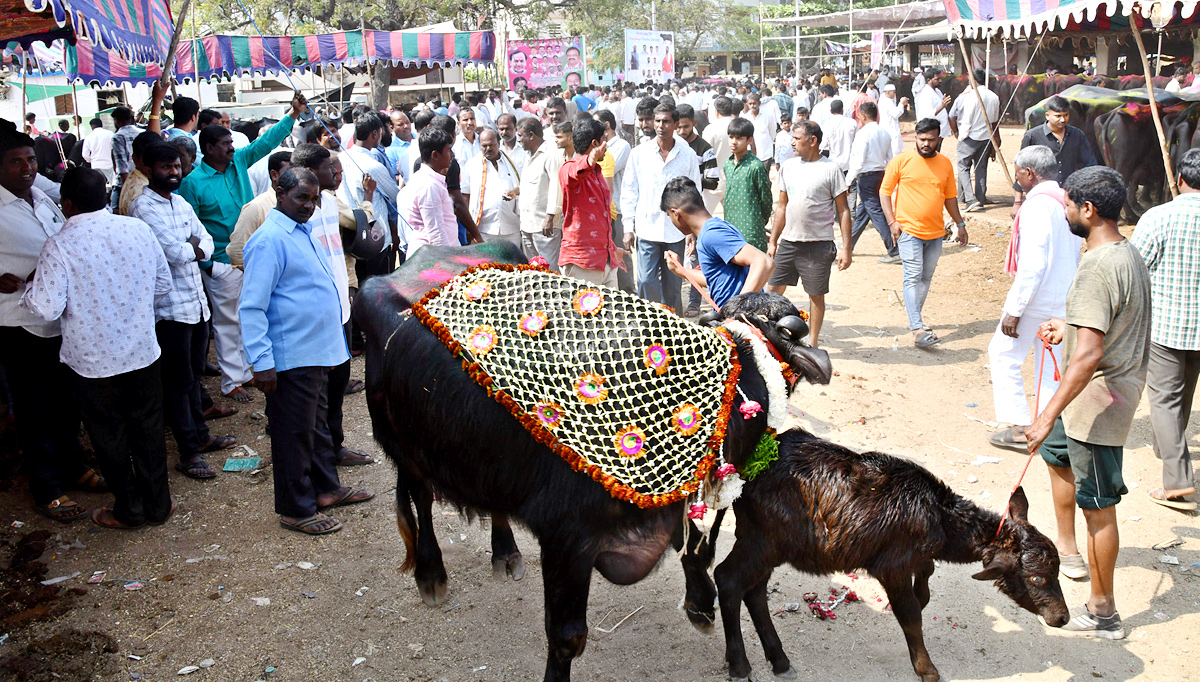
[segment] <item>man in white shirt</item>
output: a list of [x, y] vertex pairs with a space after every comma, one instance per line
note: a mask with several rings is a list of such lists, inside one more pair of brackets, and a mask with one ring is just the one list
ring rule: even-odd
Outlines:
[[[772, 112], [778, 110], [777, 104], [771, 109], [761, 101], [759, 93], [752, 93], [747, 97], [746, 108], [741, 117], [750, 121], [754, 126], [755, 134], [753, 139], [755, 154], [764, 164], [769, 171], [774, 159], [774, 140], [778, 127], [778, 115]], [[773, 99], [768, 99], [768, 104], [775, 104]]]
[[500, 148], [502, 153], [507, 156], [519, 173], [523, 169], [526, 156], [525, 152], [518, 140], [516, 132], [517, 119], [513, 114], [505, 113], [496, 118], [497, 129], [500, 139]]
[[48, 322], [20, 305], [47, 239], [61, 231], [65, 220], [55, 203], [34, 184], [39, 176], [32, 138], [18, 131], [13, 122], [0, 121], [0, 314], [0, 366], [4, 368], [14, 410], [17, 441], [21, 447], [36, 512], [63, 524], [85, 517], [87, 510], [64, 493], [65, 489], [88, 479], [93, 485], [101, 481], [87, 468], [78, 436], [80, 421], [76, 402], [68, 390], [74, 375], [60, 360], [61, 333], [58, 321]]
[[926, 76], [923, 77], [924, 86], [918, 91], [914, 82], [915, 115], [917, 120], [928, 118], [936, 118], [942, 126], [941, 135], [944, 139], [952, 134], [947, 113], [952, 101], [948, 96], [944, 96], [940, 88], [942, 77], [941, 73], [930, 67]]
[[84, 160], [94, 169], [102, 173], [110, 186], [115, 184], [116, 178], [112, 154], [113, 132], [104, 128], [102, 121], [98, 118], [94, 118], [90, 123], [92, 131], [83, 141], [82, 155]]
[[[983, 69], [976, 69], [974, 75], [978, 88], [978, 95], [969, 87], [955, 100], [949, 113], [951, 129], [958, 138], [957, 153], [957, 178], [959, 197], [965, 204], [964, 213], [979, 210], [986, 202], [987, 170], [988, 162], [999, 142], [993, 135], [993, 126], [999, 122], [999, 97], [983, 85], [985, 75]], [[975, 168], [975, 179], [972, 187], [971, 168]], [[979, 108], [981, 98], [984, 108]]]
[[828, 158], [832, 161], [845, 173], [849, 170], [851, 149], [858, 127], [856, 122], [843, 114], [843, 105], [841, 100], [832, 100], [830, 106], [830, 113], [825, 120], [825, 124], [821, 126], [823, 134], [821, 149], [828, 152]]
[[[1036, 339], [1040, 323], [1050, 319], [1062, 319], [1066, 313], [1066, 301], [1080, 260], [1081, 238], [1072, 234], [1066, 218], [1062, 190], [1054, 179], [1058, 176], [1058, 162], [1052, 150], [1045, 146], [1031, 145], [1020, 150], [1015, 159], [1016, 180], [1027, 194], [1017, 217], [1012, 236], [1017, 248], [1009, 254], [1016, 257], [1014, 278], [1003, 307], [1003, 314], [988, 348], [996, 418], [997, 422], [1013, 425], [990, 434], [989, 441], [998, 447], [1024, 452], [1026, 447], [1025, 429], [1032, 421], [1021, 369]], [[1038, 412], [1047, 404], [1058, 388], [1050, 358], [1043, 358], [1046, 365], [1041, 372]], [[1050, 351], [1062, 366], [1061, 346], [1051, 344]]]
[[464, 166], [481, 153], [480, 143], [476, 128], [476, 118], [473, 110], [465, 107], [459, 111], [457, 119], [459, 131], [453, 150], [455, 157], [459, 162], [460, 166]]
[[[382, 137], [384, 124], [378, 116], [361, 116], [355, 125], [356, 146], [338, 155], [342, 161], [344, 173], [338, 196], [346, 205], [357, 206], [364, 198], [363, 175], [370, 175], [376, 183], [372, 206], [376, 216], [388, 216], [389, 230], [385, 238], [385, 250], [394, 247], [402, 253], [406, 245], [398, 231], [395, 210], [399, 188], [396, 179], [371, 153]], [[371, 274], [387, 274], [385, 271]]]
[[92, 169], [74, 168], [64, 176], [62, 200], [66, 222], [60, 232], [48, 239], [38, 259], [36, 272], [20, 303], [44, 320], [62, 320], [63, 344], [60, 357], [76, 373], [74, 388], [96, 457], [114, 500], [113, 506], [92, 512], [92, 521], [105, 528], [129, 529], [165, 523], [173, 510], [167, 476], [158, 345], [155, 334], [155, 301], [172, 291], [171, 271], [157, 239], [143, 221], [107, 212], [104, 175]]
[[810, 120], [818, 124], [824, 131], [825, 125], [825, 120], [830, 114], [830, 108], [837, 95], [837, 91], [835, 87], [831, 85], [822, 85], [818, 90], [818, 100], [812, 108], [809, 117]]
[[619, 119], [624, 129], [627, 140], [636, 140], [635, 131], [637, 99], [633, 97], [631, 90], [626, 90], [623, 97], [620, 102], [621, 106]]
[[731, 155], [728, 132], [729, 123], [733, 119], [732, 112], [733, 105], [730, 99], [724, 96], [716, 98], [713, 102], [713, 106], [716, 116], [703, 131], [702, 136], [710, 145], [715, 153], [717, 169], [721, 170], [717, 190], [702, 190], [706, 208], [711, 213], [715, 213], [716, 207], [723, 200], [726, 182], [723, 171], [725, 162]]
[[520, 177], [519, 209], [522, 251], [527, 258], [543, 257], [551, 270], [558, 271], [558, 257], [561, 245], [561, 228], [547, 223], [548, 207], [551, 203], [551, 187], [557, 187], [557, 174], [560, 167], [562, 155], [556, 147], [553, 139], [544, 140], [542, 123], [535, 116], [518, 121], [517, 135], [526, 154], [525, 166]]
[[508, 157], [501, 153], [499, 135], [491, 129], [484, 129], [479, 136], [482, 153], [462, 166], [463, 184], [467, 190], [465, 194], [471, 213], [485, 241], [506, 240], [520, 247], [520, 221], [517, 201], [519, 178], [519, 171]]
[[879, 190], [887, 164], [893, 158], [891, 135], [877, 124], [878, 108], [874, 102], [865, 102], [860, 105], [858, 113], [860, 126], [855, 136], [851, 149], [849, 169], [847, 175], [847, 186], [857, 186], [858, 201], [855, 210], [851, 246], [854, 247], [870, 222], [879, 233], [887, 253], [877, 261], [887, 264], [900, 264], [899, 251], [892, 236], [880, 203]]
[[888, 84], [883, 87], [882, 97], [878, 100], [878, 125], [892, 136], [892, 155], [898, 155], [903, 149], [903, 142], [900, 129], [899, 118], [904, 112], [907, 105], [907, 98], [897, 99], [896, 85]]
[[668, 181], [675, 177], [689, 177], [699, 187], [701, 183], [698, 157], [688, 145], [675, 135], [678, 113], [671, 105], [659, 105], [654, 112], [655, 139], [634, 149], [630, 156], [621, 192], [621, 211], [624, 223], [624, 243], [626, 250], [632, 250], [636, 241], [638, 262], [637, 275], [638, 294], [651, 301], [663, 303], [677, 312], [681, 311], [682, 280], [666, 266], [665, 253], [672, 250], [682, 262], [684, 255], [684, 236], [672, 223], [661, 207], [662, 191]]

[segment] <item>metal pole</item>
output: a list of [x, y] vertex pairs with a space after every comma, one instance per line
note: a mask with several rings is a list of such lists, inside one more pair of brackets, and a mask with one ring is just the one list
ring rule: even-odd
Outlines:
[[765, 81], [765, 47], [763, 21], [763, 6], [761, 2], [759, 5], [760, 14], [759, 15], [760, 19], [759, 23], [760, 29], [760, 78]]
[[196, 50], [197, 48], [197, 42], [195, 18], [195, 13], [191, 11], [190, 16], [192, 32], [191, 49], [193, 61], [194, 73], [194, 80], [197, 90], [197, 100], [199, 108], [203, 111], [202, 89], [198, 71], [197, 56]]
[[990, 59], [991, 31], [989, 30], [986, 37], [985, 59], [984, 72], [985, 77], [984, 82], [985, 87], [988, 87], [990, 79], [990, 69], [991, 71]]
[[[795, 47], [796, 51], [795, 70], [795, 75], [797, 81], [800, 77], [800, 67], [801, 43], [798, 23], [794, 26], [795, 36]], [[797, 20], [799, 19], [799, 0], [795, 0], [794, 11], [794, 15]]]
[[[652, 0], [651, 7], [651, 30], [656, 32], [657, 28], [657, 0]], [[760, 26], [760, 34], [761, 32], [761, 24]]]
[[1136, 24], [1136, 13], [1130, 17], [1132, 33], [1139, 52], [1145, 75], [1147, 92], [1153, 120], [1158, 134], [1164, 167], [1172, 197], [1178, 196], [1178, 190], [1171, 166], [1168, 147], [1159, 112], [1159, 108], [1155, 98], [1151, 72], [1147, 55], [1140, 33], [1140, 29]]
[[848, 32], [849, 54], [848, 76], [847, 85], [849, 85], [853, 80], [854, 54], [854, 44], [853, 19], [853, 0], [849, 0], [849, 21]]
[[21, 56], [22, 82], [22, 117], [20, 130], [24, 133], [24, 126], [26, 125], [27, 107], [28, 102], [27, 91], [27, 53], [23, 51]]

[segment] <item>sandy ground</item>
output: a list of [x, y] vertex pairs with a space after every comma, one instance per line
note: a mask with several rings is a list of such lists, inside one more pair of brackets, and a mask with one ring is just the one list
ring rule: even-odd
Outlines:
[[[392, 467], [379, 465], [342, 471], [344, 482], [370, 485], [379, 499], [340, 512], [344, 531], [318, 540], [280, 530], [273, 512], [270, 473], [225, 473], [212, 482], [198, 482], [170, 473], [180, 510], [167, 526], [130, 533], [99, 531], [86, 522], [62, 528], [30, 512], [23, 482], [0, 500], [0, 543], [11, 546], [32, 530], [60, 533], [63, 546], [77, 539], [87, 548], [63, 549], [51, 538], [43, 556], [45, 577], [82, 574], [24, 603], [14, 600], [15, 589], [37, 592], [11, 572], [2, 575], [0, 609], [0, 678], [86, 680], [174, 679], [181, 668], [214, 659], [190, 680], [540, 680], [545, 657], [541, 578], [536, 542], [527, 532], [517, 531], [529, 571], [520, 583], [492, 581], [487, 528], [468, 523], [449, 507], [434, 510], [451, 588], [449, 604], [436, 610], [420, 603], [411, 575], [397, 572], [403, 549], [394, 523]], [[944, 342], [933, 352], [914, 349], [906, 332], [899, 267], [875, 263], [883, 248], [873, 234], [864, 235], [852, 268], [834, 275], [823, 342], [840, 374], [826, 387], [802, 386], [792, 398], [793, 412], [804, 427], [845, 445], [911, 457], [982, 506], [1000, 510], [1025, 457], [991, 448], [985, 440], [993, 414], [986, 352], [1009, 281], [1001, 271], [1010, 211], [1002, 172], [993, 165], [990, 196], [1004, 203], [969, 217], [972, 248], [946, 247], [924, 312]], [[1149, 446], [1150, 432], [1144, 398], [1126, 449], [1125, 475], [1132, 491], [1119, 507], [1122, 549], [1116, 577], [1118, 604], [1130, 636], [1120, 643], [1070, 638], [1051, 632], [988, 585], [969, 579], [978, 566], [941, 565], [932, 580], [933, 598], [923, 618], [928, 649], [946, 680], [1186, 680], [1199, 678], [1190, 649], [1200, 647], [1200, 566], [1200, 525], [1195, 518], [1150, 504], [1145, 491], [1160, 484], [1160, 467]], [[725, 675], [721, 634], [701, 635], [676, 610], [684, 589], [678, 562], [669, 555], [657, 571], [636, 586], [617, 588], [596, 577], [590, 599], [590, 642], [574, 668], [577, 680], [723, 680]], [[774, 573], [770, 601], [773, 611], [836, 585], [852, 585], [864, 600], [837, 608], [837, 620], [821, 621], [805, 613], [781, 613], [776, 624], [801, 679], [861, 681], [914, 680], [902, 635], [875, 582], [864, 576], [808, 576], [783, 567]], [[229, 420], [213, 423], [214, 433], [233, 433], [262, 456], [269, 455], [260, 398]], [[1026, 479], [1034, 525], [1054, 535], [1046, 470], [1036, 461]], [[348, 444], [375, 452], [363, 395], [347, 399]], [[748, 618], [742, 613], [751, 661], [763, 679], [771, 679]], [[1083, 603], [1088, 584], [1063, 581], [1069, 604]], [[1019, 130], [1003, 131], [1009, 159], [1017, 148]], [[99, 569], [111, 580], [95, 586], [82, 582]], [[1000, 464], [971, 465], [977, 455], [1002, 457]], [[1163, 552], [1151, 546], [1176, 538], [1183, 543]], [[105, 502], [101, 495], [79, 495], [91, 507]], [[719, 554], [726, 553], [733, 539], [723, 534]], [[1031, 386], [1035, 360], [1031, 355], [1025, 372]], [[145, 583], [137, 592], [123, 588], [133, 579]], [[1178, 557], [1179, 566], [1160, 563], [1162, 555]], [[15, 551], [0, 547], [0, 563]]]

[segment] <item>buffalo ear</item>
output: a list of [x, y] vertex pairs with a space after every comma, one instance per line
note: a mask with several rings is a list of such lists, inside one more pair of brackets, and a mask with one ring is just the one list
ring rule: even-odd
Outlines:
[[983, 581], [989, 581], [998, 579], [1014, 568], [1015, 563], [1011, 556], [1005, 554], [994, 557], [992, 561], [985, 565], [983, 570], [972, 575], [972, 579]]
[[1019, 486], [1011, 495], [1008, 506], [1009, 512], [1009, 518], [1015, 521], [1026, 523], [1028, 522], [1027, 514], [1028, 516], [1029, 503], [1022, 487]]

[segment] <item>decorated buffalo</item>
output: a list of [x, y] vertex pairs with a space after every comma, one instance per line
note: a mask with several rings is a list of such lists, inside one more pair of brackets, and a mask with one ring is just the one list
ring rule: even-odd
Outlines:
[[[433, 529], [431, 509], [434, 493], [469, 512], [516, 518], [532, 531], [541, 546], [548, 652], [544, 679], [569, 680], [572, 660], [583, 652], [587, 636], [586, 608], [592, 569], [616, 584], [636, 583], [652, 570], [668, 545], [682, 546], [681, 528], [687, 501], [714, 472], [726, 477], [748, 461], [770, 424], [778, 429], [791, 385], [783, 376], [826, 384], [832, 374], [827, 354], [803, 344], [806, 327], [793, 304], [778, 294], [745, 294], [725, 304], [721, 328], [698, 327], [643, 299], [525, 265], [477, 264], [481, 260], [519, 261], [515, 248], [500, 259], [471, 249], [425, 249], [393, 275], [368, 280], [354, 303], [354, 315], [368, 336], [367, 396], [376, 438], [397, 467], [398, 526], [408, 552], [402, 568], [413, 569], [422, 599], [435, 606], [447, 598], [447, 578]], [[714, 589], [704, 561], [684, 562], [689, 602], [709, 606], [692, 621], [711, 621]], [[518, 553], [509, 532], [506, 547], [494, 548], [494, 562]], [[437, 279], [445, 284], [415, 302], [414, 293]], [[713, 479], [710, 491], [724, 486]]]
[[[928, 581], [938, 562], [983, 564], [975, 579], [994, 582], [1002, 593], [1052, 626], [1061, 628], [1070, 618], [1058, 580], [1059, 562], [1056, 546], [1027, 521], [1028, 502], [1019, 487], [1009, 501], [1006, 521], [956, 494], [930, 472], [915, 463], [876, 452], [857, 453], [794, 428], [777, 437], [777, 458], [748, 481], [733, 507], [737, 520], [735, 546], [713, 573], [718, 587], [730, 678], [745, 681], [751, 672], [742, 637], [740, 606], [745, 603], [773, 672], [785, 675], [791, 670], [767, 607], [767, 585], [775, 567], [787, 562], [800, 571], [817, 575], [864, 569], [881, 583], [905, 637], [914, 671], [926, 682], [937, 682], [940, 677], [925, 648], [920, 615], [930, 598]], [[814, 665], [813, 653], [808, 653], [807, 664]]]

